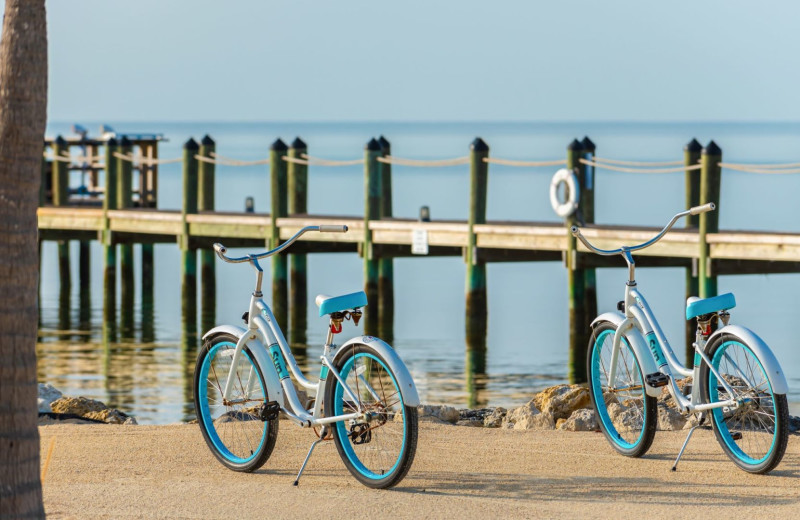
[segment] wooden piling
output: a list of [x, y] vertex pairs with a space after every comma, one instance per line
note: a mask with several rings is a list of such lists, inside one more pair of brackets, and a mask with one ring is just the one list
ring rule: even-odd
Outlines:
[[[141, 243], [141, 308], [142, 314], [141, 331], [142, 343], [150, 343], [155, 339], [153, 322], [154, 312], [154, 243]], [[142, 164], [140, 172], [139, 202], [140, 208], [156, 208], [155, 181], [157, 174], [158, 164]], [[157, 140], [151, 143], [140, 145], [142, 156], [151, 159], [157, 159]]]
[[470, 145], [470, 200], [468, 220], [468, 241], [466, 251], [466, 309], [465, 314], [466, 342], [469, 349], [481, 351], [481, 347], [485, 348], [488, 319], [488, 310], [486, 276], [486, 262], [478, 258], [478, 252], [476, 234], [474, 230], [474, 225], [486, 223], [486, 208], [488, 181], [488, 163], [483, 160], [489, 156], [489, 146], [478, 136]]
[[[271, 232], [270, 237], [270, 247], [275, 248], [281, 243], [277, 223], [277, 219], [288, 216], [287, 201], [287, 163], [283, 158], [287, 153], [288, 147], [279, 137], [270, 147], [271, 210], [270, 215]], [[288, 320], [288, 264], [286, 254], [271, 256], [272, 276], [272, 309], [278, 323], [285, 327]]]
[[[201, 284], [201, 331], [210, 330], [215, 324], [216, 318], [216, 296], [215, 253], [209, 243], [208, 247], [199, 248]], [[202, 161], [198, 163], [198, 212], [213, 212], [215, 208], [215, 163]], [[205, 135], [201, 141], [198, 155], [210, 158], [215, 151], [215, 142], [209, 135]]]
[[713, 140], [701, 151], [700, 205], [712, 202], [716, 204], [716, 211], [699, 214], [699, 241], [700, 245], [698, 277], [699, 295], [702, 299], [717, 295], [717, 276], [712, 270], [711, 260], [709, 254], [709, 247], [706, 238], [709, 233], [717, 233], [719, 229], [721, 170], [719, 164], [722, 160], [722, 151]]
[[379, 164], [377, 159], [380, 155], [380, 145], [376, 139], [372, 138], [365, 147], [365, 181], [364, 238], [362, 250], [364, 261], [364, 289], [369, 303], [364, 309], [363, 321], [365, 334], [372, 335], [377, 335], [379, 331], [378, 260], [373, 250], [372, 241], [372, 233], [369, 228], [370, 221], [380, 219], [381, 179]]
[[104, 301], [103, 310], [103, 340], [106, 346], [116, 341], [116, 248], [109, 224], [108, 211], [117, 208], [116, 188], [117, 184], [117, 160], [113, 155], [118, 152], [117, 139], [111, 138], [106, 142], [105, 157], [105, 190], [103, 200], [104, 226], [101, 237], [103, 245], [104, 268], [103, 273]]
[[[685, 175], [685, 205], [686, 209], [700, 205], [700, 180], [701, 176], [699, 170], [686, 170]], [[696, 324], [694, 320], [685, 320], [685, 356], [686, 366], [692, 366], [694, 361], [694, 353], [693, 344], [696, 333]], [[698, 259], [693, 259], [690, 267], [686, 269], [685, 278], [685, 297], [698, 296]], [[696, 139], [692, 139], [684, 148], [684, 166], [689, 167], [699, 164], [702, 147]], [[686, 217], [686, 227], [697, 228], [699, 224], [699, 215], [691, 215]]]
[[[571, 383], [582, 383], [587, 381], [586, 372], [586, 356], [589, 334], [586, 324], [588, 318], [585, 306], [586, 295], [585, 290], [586, 276], [584, 268], [578, 268], [576, 240], [568, 229], [573, 225], [581, 225], [580, 218], [581, 206], [578, 210], [566, 219], [567, 235], [566, 263], [567, 269], [568, 288], [569, 336], [569, 350], [568, 375]], [[585, 173], [583, 165], [580, 161], [584, 154], [583, 144], [574, 139], [567, 147], [567, 168], [573, 171], [578, 180], [580, 190], [585, 182]]]
[[186, 216], [192, 214], [196, 214], [198, 205], [198, 161], [195, 156], [199, 150], [198, 143], [191, 138], [183, 145], [183, 197], [182, 210], [183, 230], [180, 240], [182, 255], [182, 289], [181, 294], [182, 304], [183, 346], [185, 350], [191, 350], [196, 346], [197, 328], [197, 258], [195, 250], [190, 242], [189, 227]]
[[[584, 165], [584, 175], [581, 184], [580, 204], [582, 217], [585, 224], [595, 224], [595, 191], [596, 185], [595, 166]], [[591, 327], [591, 323], [598, 314], [596, 282], [596, 270], [593, 266], [584, 269], [584, 308], [585, 316], [584, 329], [588, 331]], [[594, 162], [596, 147], [589, 137], [585, 136], [581, 143], [583, 147], [583, 159]]]
[[[120, 308], [120, 332], [123, 337], [132, 338], [134, 318], [134, 294], [135, 296], [133, 244], [119, 244], [120, 268], [120, 285], [121, 289]], [[117, 209], [129, 209], [133, 207], [133, 163], [129, 160], [118, 157], [117, 172]], [[119, 151], [121, 155], [130, 156], [133, 149], [132, 142], [124, 135], [119, 142]]]
[[[305, 253], [290, 254], [290, 282], [289, 305], [290, 316], [289, 323], [289, 336], [291, 345], [300, 349], [304, 348], [307, 342], [307, 257]], [[307, 214], [308, 165], [291, 162], [287, 164], [288, 204], [288, 215]], [[288, 151], [288, 156], [294, 158], [302, 158], [302, 155], [307, 153], [307, 144], [298, 136], [292, 143]]]
[[[379, 272], [378, 283], [379, 335], [385, 341], [392, 343], [394, 335], [393, 327], [394, 321], [394, 314], [393, 259], [389, 257], [383, 257], [378, 260], [378, 268]], [[391, 218], [393, 210], [392, 205], [392, 164], [380, 162], [379, 166], [381, 179], [381, 218]], [[381, 150], [381, 157], [387, 157], [391, 155], [391, 144], [382, 134], [378, 140]]]
[[[54, 160], [52, 164], [52, 202], [54, 206], [65, 206], [68, 202], [69, 174], [69, 163], [59, 160]], [[65, 240], [59, 240], [57, 245], [58, 253], [60, 284], [62, 294], [69, 294], [71, 286], [70, 259], [69, 241]], [[53, 155], [57, 158], [62, 157], [69, 154], [69, 146], [67, 142], [60, 134], [54, 141], [53, 146]]]

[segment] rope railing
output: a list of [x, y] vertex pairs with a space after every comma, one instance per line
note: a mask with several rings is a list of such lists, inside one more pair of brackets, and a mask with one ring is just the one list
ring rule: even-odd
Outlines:
[[612, 164], [624, 166], [643, 166], [647, 167], [672, 166], [684, 165], [684, 161], [679, 160], [677, 161], [663, 161], [659, 162], [649, 161], [633, 161], [613, 159], [598, 157], [593, 157], [594, 162]]
[[788, 163], [780, 165], [774, 164], [747, 164], [725, 163], [719, 163], [720, 167], [724, 168], [748, 173], [765, 174], [795, 174], [800, 173], [800, 163]]
[[669, 168], [631, 168], [598, 163], [584, 159], [580, 159], [580, 163], [597, 168], [602, 169], [630, 173], [671, 173], [698, 170], [703, 166], [699, 164], [688, 166]]
[[486, 157], [482, 160], [487, 163], [516, 167], [542, 167], [566, 165], [566, 160], [564, 159], [543, 161], [529, 161], [513, 160], [497, 158]]
[[248, 161], [240, 160], [219, 155], [212, 151], [209, 157], [199, 155], [195, 155], [194, 158], [202, 162], [204, 162], [218, 165], [239, 167], [244, 166], [264, 165], [269, 163], [269, 159], [263, 159]]
[[422, 160], [402, 158], [391, 156], [377, 157], [378, 162], [394, 165], [416, 167], [442, 167], [462, 165], [470, 163], [470, 158], [466, 156], [449, 159], [435, 160]]
[[364, 158], [349, 160], [338, 160], [319, 158], [311, 156], [307, 154], [301, 154], [301, 158], [290, 157], [288, 156], [283, 156], [282, 159], [287, 162], [304, 165], [314, 166], [329, 166], [334, 167], [349, 166], [363, 164], [364, 162]]
[[136, 166], [146, 165], [148, 166], [168, 164], [182, 162], [183, 158], [163, 159], [145, 157], [139, 154], [135, 155], [131, 154], [124, 154], [119, 152], [115, 152], [112, 154], [115, 158], [132, 163]]

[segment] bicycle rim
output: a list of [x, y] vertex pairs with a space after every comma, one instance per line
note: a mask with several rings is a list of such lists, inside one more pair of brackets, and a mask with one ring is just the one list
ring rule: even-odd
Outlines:
[[[765, 370], [756, 356], [748, 346], [738, 340], [730, 340], [722, 343], [714, 352], [711, 361], [712, 365], [733, 391], [733, 398], [745, 400], [738, 408], [715, 408], [711, 412], [718, 436], [728, 452], [745, 465], [756, 466], [764, 463], [771, 457], [779, 443], [778, 433], [778, 412], [775, 396]], [[709, 371], [708, 382], [709, 402], [725, 401], [731, 398], [712, 371]]]
[[268, 422], [259, 419], [260, 406], [265, 402], [265, 391], [262, 377], [245, 348], [237, 363], [232, 389], [230, 403], [223, 403], [222, 397], [230, 370], [236, 344], [224, 340], [211, 346], [201, 365], [198, 382], [198, 420], [206, 433], [211, 446], [226, 460], [237, 465], [246, 464], [252, 461], [261, 453], [267, 440]]
[[598, 419], [608, 438], [616, 445], [624, 450], [632, 450], [638, 447], [644, 438], [648, 417], [645, 389], [641, 372], [635, 354], [623, 338], [618, 356], [615, 374], [612, 381], [609, 373], [613, 348], [614, 330], [607, 329], [599, 333], [592, 348], [590, 370], [592, 398], [598, 415]]
[[340, 371], [341, 376], [355, 395], [351, 397], [344, 390], [343, 386], [337, 383], [334, 394], [334, 413], [340, 415], [357, 412], [360, 405], [370, 418], [367, 422], [342, 421], [336, 424], [336, 434], [342, 450], [352, 466], [365, 478], [373, 480], [382, 480], [392, 475], [401, 467], [408, 442], [408, 423], [405, 407], [394, 376], [381, 359], [372, 353], [359, 352], [346, 360]]

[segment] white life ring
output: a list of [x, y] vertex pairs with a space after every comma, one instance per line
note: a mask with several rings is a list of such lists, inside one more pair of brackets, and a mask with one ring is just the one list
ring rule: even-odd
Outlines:
[[[559, 217], [566, 218], [573, 214], [578, 208], [580, 196], [578, 188], [578, 181], [574, 173], [568, 169], [561, 169], [556, 172], [551, 181], [550, 188], [550, 200], [552, 208]], [[561, 183], [565, 184], [567, 198], [564, 202], [558, 201], [558, 191]]]

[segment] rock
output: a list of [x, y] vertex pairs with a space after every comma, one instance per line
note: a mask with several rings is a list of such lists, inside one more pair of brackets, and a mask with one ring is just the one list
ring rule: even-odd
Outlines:
[[468, 419], [463, 419], [456, 422], [457, 427], [458, 426], [479, 427], [483, 427], [483, 421], [479, 418], [472, 418]]
[[793, 416], [789, 416], [789, 420], [788, 424], [790, 433], [797, 433], [800, 429], [800, 417]]
[[594, 409], [581, 409], [575, 411], [567, 420], [559, 420], [560, 424], [556, 425], [558, 429], [568, 431], [597, 431], [599, 428]]
[[641, 410], [635, 405], [626, 406], [616, 403], [611, 403], [608, 407], [608, 411], [609, 417], [614, 425], [615, 429], [620, 432], [640, 431], [643, 427], [643, 415]]
[[82, 397], [61, 397], [51, 403], [52, 411], [58, 413], [69, 413], [83, 416], [91, 412], [99, 412], [108, 408], [105, 404], [99, 401]]
[[504, 419], [506, 417], [507, 411], [505, 408], [499, 407], [493, 410], [491, 414], [485, 416], [483, 423], [484, 427], [493, 428], [497, 428], [501, 427]]
[[588, 388], [580, 385], [568, 385], [564, 384], [551, 387], [535, 395], [532, 401], [536, 408], [542, 412], [551, 414], [554, 419], [566, 419], [570, 417], [574, 411], [590, 407], [591, 403]]
[[44, 383], [38, 383], [38, 411], [42, 413], [52, 412], [51, 403], [56, 400], [62, 397], [62, 393], [50, 384]]
[[503, 420], [502, 427], [518, 430], [542, 430], [555, 428], [555, 421], [551, 413], [540, 413], [532, 400], [525, 405], [508, 412]]
[[657, 409], [657, 430], [672, 431], [683, 429], [688, 419], [682, 415], [678, 410], [662, 402], [658, 402]]
[[460, 413], [456, 408], [445, 405], [419, 405], [418, 410], [420, 419], [436, 419], [453, 424], [460, 420]]
[[104, 410], [83, 414], [82, 416], [89, 419], [99, 420], [111, 424], [123, 424], [136, 425], [137, 423], [134, 418], [130, 417], [116, 409], [104, 409]]

